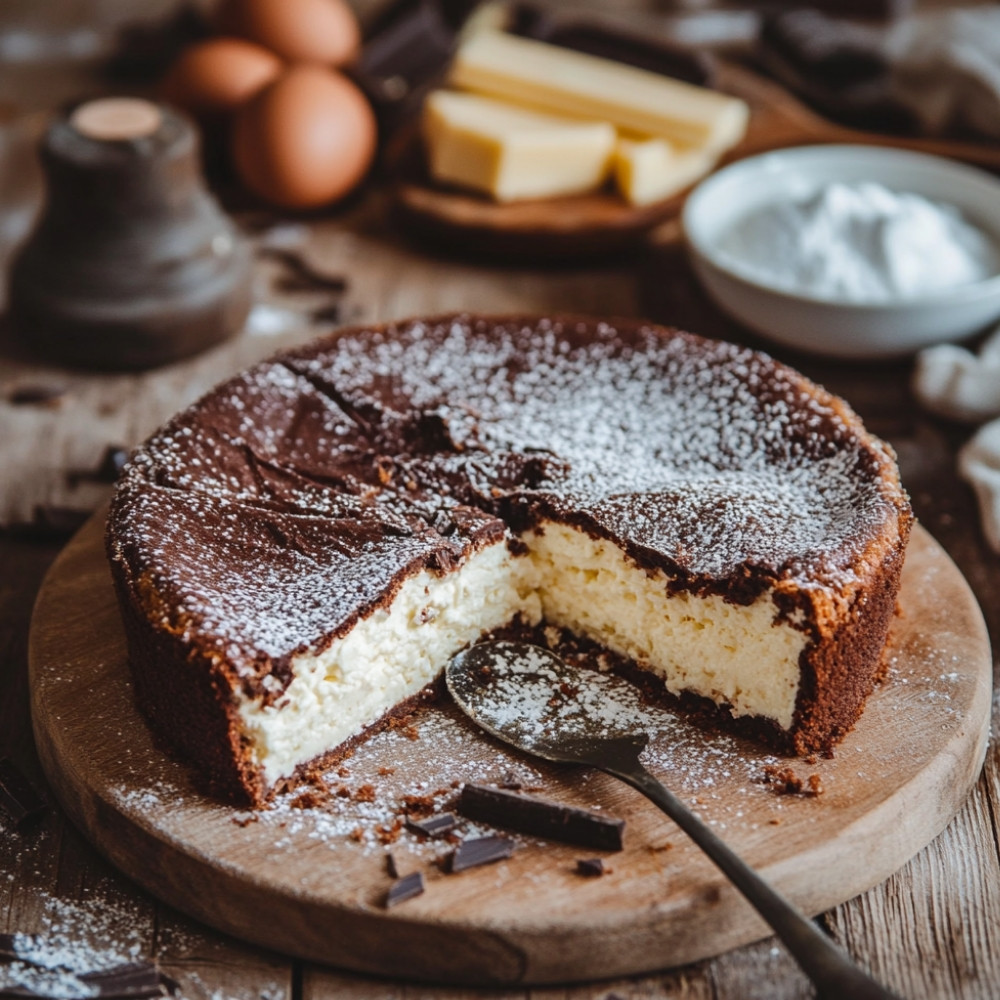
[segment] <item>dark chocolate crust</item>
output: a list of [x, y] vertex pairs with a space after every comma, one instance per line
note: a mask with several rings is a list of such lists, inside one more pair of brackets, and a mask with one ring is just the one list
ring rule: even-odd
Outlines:
[[295, 655], [320, 652], [394, 597], [402, 583], [423, 569], [444, 575], [479, 548], [516, 536], [555, 520], [613, 542], [639, 567], [666, 574], [668, 591], [720, 596], [740, 606], [773, 592], [776, 617], [808, 634], [794, 723], [788, 733], [764, 721], [758, 725], [792, 753], [827, 752], [853, 726], [882, 670], [880, 658], [893, 612], [911, 515], [890, 448], [868, 434], [847, 404], [763, 354], [646, 324], [564, 318], [450, 316], [343, 332], [268, 361], [218, 387], [173, 420], [134, 453], [117, 490], [108, 521], [107, 546], [125, 621], [138, 702], [162, 742], [196, 766], [215, 793], [258, 804], [268, 793], [239, 725], [239, 699], [274, 703], [291, 681]]

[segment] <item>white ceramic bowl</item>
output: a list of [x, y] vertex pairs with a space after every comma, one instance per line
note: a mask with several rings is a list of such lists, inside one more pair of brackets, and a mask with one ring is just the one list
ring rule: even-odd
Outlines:
[[734, 318], [772, 340], [804, 351], [846, 358], [886, 358], [904, 355], [931, 344], [961, 339], [980, 330], [1000, 317], [1000, 275], [949, 291], [887, 303], [858, 304], [785, 291], [757, 282], [734, 271], [716, 249], [719, 239], [746, 214], [776, 200], [802, 200], [827, 183], [873, 181], [897, 192], [910, 192], [957, 207], [971, 223], [985, 231], [1000, 248], [1000, 180], [979, 170], [939, 157], [893, 149], [855, 145], [828, 145], [789, 148], [738, 161], [704, 180], [688, 198], [682, 215], [685, 236], [696, 273], [714, 301]]

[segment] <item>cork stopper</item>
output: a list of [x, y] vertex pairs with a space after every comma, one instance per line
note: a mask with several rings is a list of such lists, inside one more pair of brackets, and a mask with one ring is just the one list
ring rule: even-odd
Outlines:
[[78, 133], [87, 138], [100, 141], [121, 141], [145, 138], [157, 132], [163, 123], [163, 117], [159, 108], [151, 102], [137, 98], [112, 97], [93, 100], [76, 108], [70, 117], [70, 124]]

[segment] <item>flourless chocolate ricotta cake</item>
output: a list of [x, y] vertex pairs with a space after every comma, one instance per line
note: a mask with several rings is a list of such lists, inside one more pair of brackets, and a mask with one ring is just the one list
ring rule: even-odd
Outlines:
[[552, 319], [455, 316], [350, 330], [263, 363], [223, 384], [169, 422], [132, 455], [113, 500], [106, 541], [126, 629], [138, 702], [160, 741], [191, 764], [217, 794], [255, 804], [327, 761], [424, 691], [458, 649], [513, 621], [564, 628], [662, 680], [664, 692], [714, 704], [786, 753], [827, 752], [853, 726], [882, 670], [882, 657], [912, 517], [890, 448], [869, 434], [845, 403], [764, 354], [651, 325]]

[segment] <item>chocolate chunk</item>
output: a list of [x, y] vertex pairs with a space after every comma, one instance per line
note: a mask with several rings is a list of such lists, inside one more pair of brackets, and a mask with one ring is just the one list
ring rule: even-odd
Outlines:
[[590, 858], [588, 859], [578, 859], [576, 863], [576, 870], [578, 874], [588, 877], [597, 877], [602, 876], [605, 872], [604, 864], [602, 858]]
[[319, 324], [322, 323], [328, 323], [337, 324], [341, 322], [343, 311], [340, 305], [336, 303], [331, 303], [312, 310], [309, 315], [312, 322]]
[[418, 871], [401, 878], [396, 879], [390, 887], [386, 896], [385, 903], [387, 909], [422, 894], [425, 890], [424, 880], [422, 872]]
[[589, 812], [585, 810], [488, 787], [466, 784], [462, 791], [457, 808], [460, 814], [474, 820], [532, 835], [601, 850], [621, 850], [625, 821]]
[[426, 91], [440, 79], [451, 58], [455, 44], [455, 29], [448, 21], [442, 4], [431, 0], [403, 0], [388, 6], [369, 30], [362, 53], [350, 73], [373, 104], [383, 131], [389, 131], [406, 118]]
[[417, 833], [432, 837], [438, 837], [454, 829], [457, 822], [456, 817], [451, 813], [443, 813], [423, 819], [407, 819], [406, 824], [409, 829]]
[[12, 390], [8, 397], [8, 401], [14, 405], [34, 405], [55, 406], [68, 391], [66, 385], [37, 383], [21, 385]]
[[165, 996], [168, 992], [173, 993], [177, 986], [172, 980], [162, 974], [154, 963], [145, 962], [128, 964], [101, 971], [83, 974], [78, 977], [83, 983], [98, 989], [97, 996], [103, 998], [116, 998], [124, 1000]]
[[5, 758], [0, 761], [0, 807], [6, 815], [10, 817], [16, 827], [20, 828], [43, 813], [48, 808], [46, 803], [10, 759]]
[[451, 872], [455, 873], [495, 862], [510, 857], [514, 850], [515, 845], [513, 841], [508, 838], [497, 836], [479, 838], [463, 841], [452, 854], [450, 868]]
[[400, 876], [397, 864], [393, 854], [390, 852], [386, 854], [386, 870], [390, 877], [397, 880]]
[[341, 293], [347, 290], [348, 283], [345, 277], [320, 270], [309, 263], [298, 252], [278, 247], [265, 247], [257, 249], [258, 256], [274, 259], [282, 264], [288, 273], [277, 281], [279, 286], [283, 291], [330, 291]]

